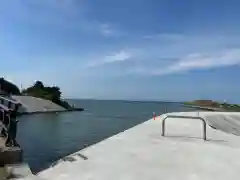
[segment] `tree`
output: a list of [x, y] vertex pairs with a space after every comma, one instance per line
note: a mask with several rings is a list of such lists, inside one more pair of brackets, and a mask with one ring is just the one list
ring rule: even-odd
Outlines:
[[18, 95], [20, 94], [20, 91], [18, 87], [14, 84], [8, 81], [3, 78], [0, 78], [0, 87], [1, 93], [7, 94], [11, 94]]
[[33, 87], [41, 89], [45, 88], [44, 87], [43, 83], [40, 81], [36, 81], [36, 82]]
[[55, 86], [50, 87], [48, 86], [44, 86], [44, 84], [40, 81], [36, 81], [34, 85], [22, 91], [23, 94], [30, 95], [32, 96], [41, 98], [49, 100], [67, 109], [71, 108], [71, 106], [66, 102], [61, 100], [61, 94], [62, 94], [59, 87]]

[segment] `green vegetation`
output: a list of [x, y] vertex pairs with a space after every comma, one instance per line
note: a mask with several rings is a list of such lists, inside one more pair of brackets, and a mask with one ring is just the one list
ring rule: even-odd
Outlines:
[[235, 104], [223, 103], [210, 100], [197, 100], [189, 102], [184, 102], [185, 105], [190, 105], [199, 106], [213, 108], [219, 108], [223, 110], [232, 111], [240, 111], [240, 106], [239, 104]]
[[0, 90], [1, 94], [7, 94], [20, 95], [20, 91], [18, 87], [12, 83], [8, 81], [3, 78], [0, 78]]
[[36, 81], [36, 82], [33, 86], [29, 87], [28, 88], [23, 90], [22, 93], [24, 95], [28, 95], [41, 98], [44, 99], [49, 100], [67, 109], [72, 109], [72, 107], [65, 101], [61, 100], [61, 94], [62, 94], [59, 87], [55, 86], [50, 87], [48, 86], [44, 86], [44, 84], [40, 81]]
[[32, 96], [44, 99], [49, 100], [69, 110], [84, 110], [81, 108], [74, 108], [67, 103], [67, 102], [62, 100], [61, 98], [61, 94], [62, 94], [59, 87], [55, 86], [50, 86], [52, 87], [47, 86], [43, 86], [45, 85], [40, 81], [36, 81], [36, 83], [32, 86], [25, 89], [21, 92], [19, 88], [14, 84], [8, 81], [3, 78], [0, 78], [0, 94], [3, 95], [9, 96], [10, 95], [25, 95]]

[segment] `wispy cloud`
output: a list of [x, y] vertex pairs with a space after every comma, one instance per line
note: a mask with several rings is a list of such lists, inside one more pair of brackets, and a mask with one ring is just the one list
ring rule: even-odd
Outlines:
[[186, 57], [181, 59], [167, 67], [163, 69], [159, 69], [155, 71], [153, 71], [153, 74], [158, 75], [170, 74], [180, 72], [194, 70], [209, 69], [221, 67], [231, 66], [240, 64], [240, 49], [230, 49], [222, 52], [219, 52], [211, 54], [191, 54]]
[[180, 57], [174, 61], [168, 64], [161, 67], [157, 67], [145, 68], [141, 66], [132, 69], [130, 72], [138, 74], [155, 75], [164, 75], [173, 74], [190, 71], [195, 70], [213, 69], [214, 68], [226, 67], [240, 64], [240, 49], [236, 48], [234, 49], [229, 49], [210, 53], [204, 54], [206, 53], [202, 53], [190, 54], [186, 56], [182, 57]]
[[120, 37], [120, 36], [122, 37], [127, 35], [125, 31], [120, 28], [117, 24], [113, 23], [100, 23], [99, 26], [99, 30], [100, 34], [106, 37]]
[[107, 64], [118, 62], [129, 60], [131, 58], [131, 54], [123, 50], [122, 51], [115, 53], [116, 54], [106, 56], [102, 58], [102, 60], [91, 62], [86, 66], [88, 67], [93, 67], [102, 65]]
[[[91, 18], [92, 14], [90, 14], [89, 6], [85, 1], [71, 0], [35, 0], [17, 1], [13, 0], [9, 0], [9, 2], [0, 2], [0, 14], [4, 17], [10, 17], [14, 20], [21, 23], [25, 23], [29, 25], [33, 24], [41, 27], [45, 27], [49, 29], [54, 28], [73, 31], [75, 33], [79, 33], [83, 32], [89, 34], [93, 34], [107, 36], [105, 37], [118, 35], [118, 29], [114, 25], [110, 23], [100, 22], [97, 17]], [[13, 9], [13, 11], [9, 11], [9, 9]]]
[[111, 36], [115, 34], [115, 32], [111, 26], [112, 25], [108, 24], [104, 23], [105, 24], [100, 24], [100, 33], [105, 36]]

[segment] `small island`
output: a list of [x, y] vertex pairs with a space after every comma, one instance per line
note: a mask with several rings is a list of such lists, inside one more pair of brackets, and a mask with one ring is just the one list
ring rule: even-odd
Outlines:
[[[55, 104], [62, 108], [62, 111], [66, 110], [67, 111], [80, 111], [85, 110], [82, 108], [77, 108], [72, 105], [71, 105], [66, 101], [61, 98], [61, 96], [62, 92], [61, 92], [59, 87], [57, 86], [45, 86], [42, 81], [37, 81], [31, 86], [21, 91], [16, 85], [8, 81], [3, 78], [0, 78], [0, 95], [3, 97], [12, 97], [16, 99], [20, 98], [21, 100], [21, 97], [25, 99], [28, 97], [40, 98], [41, 99], [50, 101]], [[36, 99], [32, 102], [35, 104], [41, 102]], [[46, 112], [48, 112], [48, 108], [46, 106]]]
[[215, 111], [224, 111], [239, 112], [240, 110], [240, 105], [238, 104], [231, 104], [224, 102], [219, 102], [211, 100], [193, 100], [195, 101], [184, 102], [183, 104], [186, 106], [198, 108], [203, 109]]

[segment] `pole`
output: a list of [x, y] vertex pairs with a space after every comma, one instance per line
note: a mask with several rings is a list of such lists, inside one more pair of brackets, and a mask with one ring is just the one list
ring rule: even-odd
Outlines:
[[156, 113], [154, 112], [153, 112], [153, 117], [154, 121], [156, 117]]

